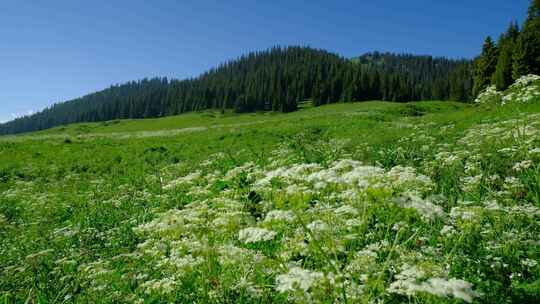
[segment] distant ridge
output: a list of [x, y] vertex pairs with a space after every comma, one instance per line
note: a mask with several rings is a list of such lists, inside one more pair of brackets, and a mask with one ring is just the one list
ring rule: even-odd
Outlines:
[[183, 80], [170, 80], [166, 78], [145, 79], [112, 86], [107, 89], [72, 100], [56, 104], [39, 112], [0, 125], [0, 134], [14, 134], [41, 130], [70, 123], [103, 121], [117, 119], [161, 117], [206, 109], [232, 109], [237, 112], [268, 111], [290, 112], [296, 110], [300, 101], [311, 100], [314, 106], [338, 102], [377, 100], [400, 101], [427, 100], [448, 100], [465, 101], [471, 99], [472, 75], [472, 62], [468, 60], [456, 60], [427, 56], [399, 55], [388, 53], [371, 53], [349, 60], [324, 50], [296, 46], [286, 47], [274, 47], [265, 51], [254, 52], [220, 65], [195, 78]]

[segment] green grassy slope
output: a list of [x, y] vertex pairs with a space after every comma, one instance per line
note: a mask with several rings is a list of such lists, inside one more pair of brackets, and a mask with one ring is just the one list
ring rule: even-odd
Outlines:
[[399, 103], [376, 102], [336, 104], [285, 114], [241, 114], [206, 112], [157, 119], [71, 125], [19, 136], [0, 137], [0, 301], [10, 302], [201, 303], [306, 303], [311, 302], [386, 303], [457, 303], [473, 301], [480, 303], [535, 302], [540, 298], [540, 169], [540, 101], [500, 106], [437, 102]]
[[126, 132], [144, 132], [174, 130], [190, 128], [218, 128], [223, 126], [271, 122], [275, 122], [305, 118], [323, 115], [324, 116], [341, 115], [345, 113], [352, 116], [359, 112], [379, 111], [406, 108], [416, 105], [428, 112], [435, 112], [466, 107], [466, 104], [451, 102], [422, 102], [405, 104], [376, 101], [372, 102], [336, 104], [321, 107], [313, 107], [287, 114], [268, 112], [264, 112], [245, 114], [236, 114], [231, 112], [221, 113], [217, 111], [205, 111], [155, 119], [125, 120], [119, 120], [96, 123], [83, 123], [57, 127], [25, 135], [87, 135], [106, 134]]

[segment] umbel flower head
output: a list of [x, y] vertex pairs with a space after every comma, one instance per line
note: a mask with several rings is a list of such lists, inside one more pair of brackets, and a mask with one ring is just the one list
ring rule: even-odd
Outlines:
[[277, 284], [276, 290], [280, 292], [285, 292], [297, 290], [308, 291], [311, 286], [318, 280], [323, 278], [325, 276], [320, 272], [315, 272], [311, 271], [298, 267], [292, 267], [287, 274], [278, 275], [276, 280]]
[[254, 243], [264, 241], [270, 241], [274, 239], [277, 233], [273, 231], [262, 228], [251, 227], [240, 230], [239, 235], [238, 237], [241, 242], [248, 243]]

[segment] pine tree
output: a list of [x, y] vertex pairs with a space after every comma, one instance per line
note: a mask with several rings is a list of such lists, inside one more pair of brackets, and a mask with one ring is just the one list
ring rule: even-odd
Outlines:
[[482, 52], [480, 56], [475, 62], [475, 69], [474, 82], [473, 95], [476, 96], [483, 90], [490, 85], [492, 76], [495, 71], [497, 63], [497, 49], [493, 42], [492, 38], [488, 36], [485, 41], [483, 47]]
[[519, 35], [519, 29], [516, 23], [511, 23], [506, 33], [501, 36], [497, 44], [498, 46], [499, 52], [496, 69], [494, 75], [493, 73], [492, 82], [497, 88], [497, 90], [504, 90], [510, 86], [513, 82], [512, 69], [513, 71], [513, 62], [512, 58], [514, 51], [517, 39]]
[[515, 47], [513, 55], [513, 77], [516, 79], [524, 75], [532, 73], [535, 74], [540, 74], [540, 0], [533, 0], [529, 8], [529, 13]]

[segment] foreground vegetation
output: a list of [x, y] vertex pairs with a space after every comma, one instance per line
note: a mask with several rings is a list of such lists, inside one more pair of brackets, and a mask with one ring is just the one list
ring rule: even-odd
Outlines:
[[532, 303], [540, 301], [540, 103], [537, 97], [524, 98], [520, 91], [539, 92], [537, 79], [531, 89], [513, 88], [494, 102], [484, 101], [476, 105], [442, 102], [425, 102], [404, 104], [377, 102], [342, 104], [311, 108], [288, 114], [225, 114], [206, 112], [154, 120], [140, 120], [66, 126], [25, 136], [0, 137], [0, 301], [46, 303], [171, 303], [333, 303], [461, 303]]

